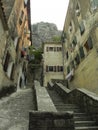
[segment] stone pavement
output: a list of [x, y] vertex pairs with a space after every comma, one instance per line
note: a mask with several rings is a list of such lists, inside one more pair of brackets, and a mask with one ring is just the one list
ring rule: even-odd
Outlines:
[[0, 101], [0, 130], [28, 130], [29, 116], [29, 110], [33, 110], [34, 106], [33, 102], [33, 98], [32, 89], [27, 89], [23, 90], [19, 90], [18, 92], [14, 93], [10, 96], [2, 99]]

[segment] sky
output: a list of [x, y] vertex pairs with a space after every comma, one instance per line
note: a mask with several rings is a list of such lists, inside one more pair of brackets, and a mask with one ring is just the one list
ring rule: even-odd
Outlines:
[[61, 30], [63, 30], [64, 23], [67, 10], [67, 8], [69, 0], [31, 0], [31, 24], [33, 24], [43, 21], [43, 22], [47, 22], [56, 24], [58, 29]]

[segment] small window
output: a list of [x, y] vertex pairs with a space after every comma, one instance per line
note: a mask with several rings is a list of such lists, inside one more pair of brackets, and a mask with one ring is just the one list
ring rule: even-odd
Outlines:
[[80, 16], [80, 8], [78, 3], [77, 2], [76, 9], [76, 15], [79, 16]]
[[46, 66], [46, 72], [48, 72], [48, 66]]
[[49, 71], [52, 72], [53, 72], [53, 66], [49, 66]]
[[72, 42], [72, 43], [75, 47], [77, 43], [77, 39], [75, 35], [74, 38]]
[[76, 64], [77, 66], [80, 62], [80, 58], [78, 53], [75, 58]]
[[70, 67], [68, 65], [67, 70], [67, 74], [71, 73], [70, 72]]
[[60, 72], [63, 72], [63, 66], [60, 66], [59, 69]]
[[62, 51], [62, 48], [61, 47], [57, 47], [57, 51]]
[[7, 70], [10, 58], [10, 54], [11, 53], [7, 52], [4, 65], [3, 68], [6, 73], [7, 71]]
[[70, 21], [69, 30], [71, 33], [72, 31], [72, 23]]
[[91, 48], [92, 50], [93, 46], [91, 37], [89, 37], [87, 42], [90, 50]]
[[69, 58], [68, 51], [66, 53], [66, 59], [68, 59]]
[[22, 23], [22, 21], [19, 17], [19, 25], [23, 24]]
[[49, 51], [53, 51], [55, 49], [53, 47], [49, 47]]
[[85, 27], [83, 22], [83, 20], [79, 26], [81, 35], [83, 35], [85, 31]]
[[83, 47], [80, 47], [79, 50], [81, 59], [82, 57], [83, 59], [85, 55], [84, 52]]
[[84, 45], [84, 47], [85, 47], [87, 52], [94, 47], [93, 46], [93, 45], [91, 37], [89, 37], [87, 41]]

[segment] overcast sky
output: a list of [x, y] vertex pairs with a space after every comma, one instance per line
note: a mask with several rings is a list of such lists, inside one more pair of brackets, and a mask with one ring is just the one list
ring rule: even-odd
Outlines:
[[43, 22], [47, 22], [56, 24], [59, 30], [63, 30], [64, 23], [65, 19], [66, 12], [68, 3], [69, 0], [31, 0], [31, 22], [32, 24], [43, 21]]

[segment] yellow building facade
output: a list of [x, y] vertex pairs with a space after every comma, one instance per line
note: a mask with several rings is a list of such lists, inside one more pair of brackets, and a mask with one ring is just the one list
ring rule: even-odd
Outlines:
[[[96, 0], [70, 0], [68, 9], [65, 21], [62, 35], [62, 39], [63, 53], [64, 67], [65, 79], [67, 79], [69, 83], [69, 87], [70, 89], [79, 88], [85, 88], [96, 93], [98, 93], [98, 1]], [[71, 74], [72, 70], [74, 70], [73, 75], [72, 72]], [[85, 3], [85, 7], [84, 5]]]
[[62, 51], [62, 44], [58, 42], [59, 43], [55, 42], [46, 42], [48, 43], [44, 43], [43, 48], [43, 53], [44, 51], [43, 56], [43, 77], [44, 75], [43, 80], [43, 84], [46, 88], [48, 82], [52, 80], [50, 79], [59, 79], [63, 80], [63, 66]]

